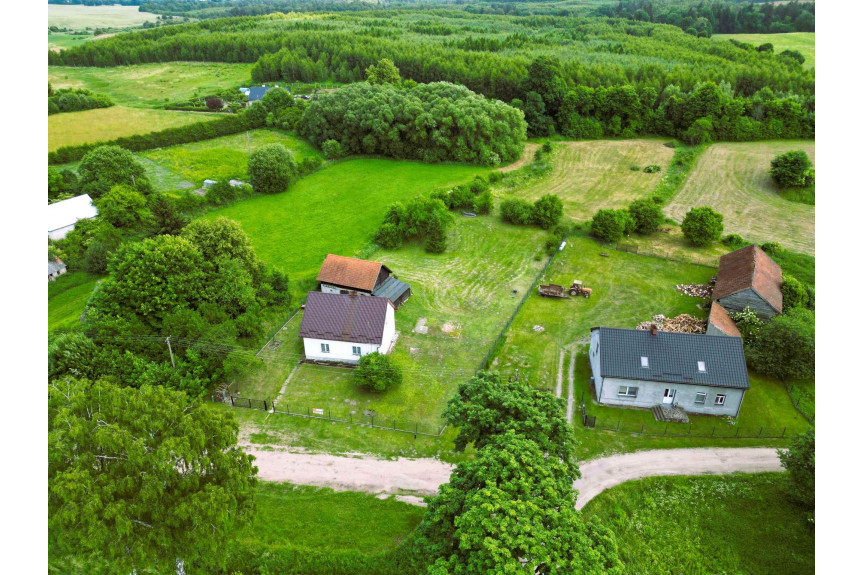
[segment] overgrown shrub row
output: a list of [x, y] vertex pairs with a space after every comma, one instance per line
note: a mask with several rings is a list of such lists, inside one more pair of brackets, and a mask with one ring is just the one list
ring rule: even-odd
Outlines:
[[449, 210], [462, 210], [484, 215], [491, 213], [494, 204], [492, 195], [489, 186], [489, 181], [477, 175], [471, 184], [465, 184], [446, 190], [436, 190], [431, 193], [431, 198], [441, 200]]
[[49, 84], [48, 115], [94, 109], [111, 107], [115, 103], [108, 97], [103, 95], [97, 94], [85, 89], [74, 89], [68, 88], [54, 91]]
[[503, 201], [500, 206], [502, 220], [517, 225], [537, 225], [543, 229], [549, 230], [558, 223], [563, 214], [563, 204], [559, 196], [552, 194], [547, 194], [532, 203], [519, 198], [510, 198]]
[[178, 127], [170, 128], [156, 132], [122, 137], [106, 142], [99, 142], [63, 147], [48, 153], [48, 164], [63, 164], [81, 160], [89, 151], [105, 145], [116, 145], [131, 151], [135, 152], [211, 139], [242, 132], [264, 126], [260, 120], [249, 114], [242, 113], [224, 117], [214, 120]]

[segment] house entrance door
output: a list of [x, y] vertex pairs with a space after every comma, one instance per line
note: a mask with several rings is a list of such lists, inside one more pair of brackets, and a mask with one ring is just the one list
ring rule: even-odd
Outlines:
[[664, 404], [671, 404], [673, 401], [676, 394], [676, 390], [669, 388], [664, 389], [664, 394], [662, 402]]

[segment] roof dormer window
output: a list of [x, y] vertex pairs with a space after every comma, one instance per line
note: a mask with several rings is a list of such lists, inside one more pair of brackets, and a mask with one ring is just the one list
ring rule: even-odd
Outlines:
[[641, 367], [644, 368], [649, 368], [649, 364], [648, 357], [644, 356], [641, 356]]
[[699, 373], [706, 373], [706, 365], [704, 361], [698, 361], [697, 364]]

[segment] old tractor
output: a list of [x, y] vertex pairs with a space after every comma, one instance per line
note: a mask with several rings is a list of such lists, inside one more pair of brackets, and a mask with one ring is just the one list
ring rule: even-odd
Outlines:
[[556, 284], [547, 284], [538, 286], [538, 291], [541, 296], [560, 298], [564, 298], [568, 295], [575, 297], [576, 296], [581, 296], [588, 298], [591, 296], [592, 290], [583, 286], [583, 282], [579, 280], [574, 280], [568, 289]]
[[569, 288], [569, 295], [574, 296], [582, 296], [586, 298], [590, 297], [593, 289], [584, 287], [583, 282], [579, 280], [574, 280]]

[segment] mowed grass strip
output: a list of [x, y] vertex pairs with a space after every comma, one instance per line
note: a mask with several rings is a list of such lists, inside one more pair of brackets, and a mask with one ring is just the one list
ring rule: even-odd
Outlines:
[[214, 114], [145, 109], [120, 106], [106, 108], [50, 115], [48, 119], [49, 152], [65, 146], [108, 141], [124, 136], [149, 133], [169, 128], [210, 121], [218, 117]]
[[379, 499], [373, 495], [355, 492], [335, 492], [331, 489], [300, 486], [278, 483], [260, 482], [256, 492], [257, 513], [252, 526], [239, 533], [237, 539], [276, 546], [286, 545], [294, 548], [336, 552], [343, 550], [355, 550], [370, 554], [397, 546], [414, 530], [421, 520], [424, 512], [423, 508], [400, 502], [393, 498]]
[[797, 50], [805, 57], [804, 68], [810, 69], [815, 66], [815, 32], [796, 32], [794, 33], [762, 34], [716, 34], [712, 35], [712, 40], [725, 40], [732, 39], [758, 46], [765, 43], [771, 43], [774, 47], [774, 53], [778, 54], [785, 50]]
[[301, 179], [286, 192], [269, 196], [259, 196], [207, 214], [206, 218], [225, 217], [238, 221], [249, 236], [258, 256], [268, 263], [289, 273], [292, 282], [315, 277], [327, 253], [351, 256], [368, 241], [383, 220], [386, 208], [390, 203], [407, 200], [440, 186], [453, 185], [470, 181], [475, 174], [486, 174], [490, 169], [477, 166], [449, 164], [432, 164], [384, 159], [354, 159], [336, 163]]
[[[203, 141], [142, 152], [139, 155], [171, 173], [181, 180], [189, 181], [199, 187], [207, 179], [223, 180], [233, 178], [238, 178], [248, 182], [247, 164], [250, 153], [267, 144], [280, 143], [290, 150], [298, 162], [311, 157], [316, 157], [320, 155], [311, 145], [291, 134], [284, 131], [261, 129]], [[174, 182], [165, 181], [169, 184]]]
[[157, 21], [158, 15], [139, 11], [137, 6], [122, 6], [118, 5], [106, 6], [93, 6], [48, 4], [48, 25], [77, 30], [82, 30], [88, 27], [95, 28], [99, 27], [104, 28], [108, 27], [119, 28], [140, 25], [148, 21]]
[[786, 495], [784, 488], [787, 477], [783, 472], [694, 477], [657, 477], [627, 482], [604, 492], [587, 504], [583, 512], [587, 517], [597, 517], [615, 533], [620, 556], [626, 566], [626, 573], [649, 575], [685, 573], [809, 574], [815, 572], [815, 549], [814, 530], [807, 525], [805, 511]]
[[[533, 200], [545, 194], [557, 194], [564, 201], [564, 214], [578, 221], [589, 220], [599, 208], [624, 208], [633, 200], [650, 195], [656, 187], [673, 156], [674, 150], [662, 144], [668, 139], [639, 139], [635, 140], [611, 140], [559, 143], [553, 159], [554, 169], [551, 175], [522, 190], [517, 191], [515, 195]], [[642, 172], [644, 167], [651, 164], [660, 165], [663, 171], [650, 174]], [[634, 165], [638, 170], [631, 170]]]
[[150, 107], [161, 108], [170, 103], [187, 99], [197, 95], [203, 96], [229, 88], [249, 83], [252, 64], [172, 62], [103, 68], [81, 67], [49, 66], [49, 81], [54, 88], [85, 88], [97, 93], [108, 95], [118, 104], [136, 107]]
[[814, 255], [815, 245], [815, 206], [786, 200], [779, 193], [769, 174], [771, 160], [777, 155], [792, 150], [804, 150], [815, 163], [815, 145], [813, 141], [774, 141], [768, 142], [714, 144], [701, 155], [678, 193], [666, 207], [665, 214], [680, 222], [690, 208], [708, 205], [724, 216], [724, 234], [736, 233], [749, 240], [760, 243], [774, 241], [795, 252]]
[[70, 272], [62, 275], [48, 285], [48, 331], [72, 329], [79, 325], [79, 320], [100, 276], [79, 272]]

